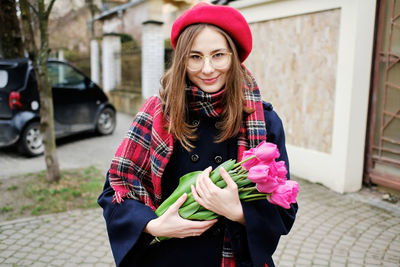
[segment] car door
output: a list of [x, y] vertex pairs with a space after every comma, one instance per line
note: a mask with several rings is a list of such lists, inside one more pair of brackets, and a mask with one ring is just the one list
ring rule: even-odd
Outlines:
[[81, 73], [69, 65], [62, 62], [52, 61], [48, 63], [48, 72], [53, 94], [54, 115], [56, 134], [59, 136], [72, 132], [77, 132], [92, 129], [96, 111], [96, 98], [92, 95], [93, 93], [88, 86], [87, 78]]

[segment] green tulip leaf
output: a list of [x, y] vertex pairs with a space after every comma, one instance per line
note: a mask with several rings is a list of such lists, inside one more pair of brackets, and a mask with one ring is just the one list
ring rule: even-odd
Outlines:
[[195, 183], [197, 176], [202, 171], [196, 171], [187, 174], [181, 177], [180, 180], [178, 187], [174, 190], [172, 194], [159, 206], [155, 212], [157, 216], [161, 216], [172, 204], [176, 202], [177, 199], [185, 193], [190, 193], [191, 189], [190, 186]]
[[179, 209], [179, 211], [178, 211], [181, 217], [186, 219], [196, 212], [199, 208], [200, 206], [197, 202], [193, 202], [193, 203], [185, 207]]
[[188, 218], [188, 219], [193, 220], [200, 220], [204, 221], [205, 220], [210, 220], [218, 217], [220, 216], [211, 211], [205, 210], [204, 211], [200, 211], [193, 214], [189, 217]]

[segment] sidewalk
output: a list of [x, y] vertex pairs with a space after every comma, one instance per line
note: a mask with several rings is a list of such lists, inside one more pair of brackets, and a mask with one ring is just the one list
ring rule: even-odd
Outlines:
[[[322, 186], [299, 180], [300, 186], [300, 192], [298, 199], [300, 209], [294, 226], [290, 234], [282, 238], [274, 257], [277, 266], [372, 266], [398, 267], [400, 263], [400, 204], [390, 204], [360, 193], [340, 195], [329, 190]], [[0, 223], [0, 266], [114, 266], [113, 260], [108, 241], [101, 209], [93, 209], [82, 211], [75, 211], [5, 222]]]

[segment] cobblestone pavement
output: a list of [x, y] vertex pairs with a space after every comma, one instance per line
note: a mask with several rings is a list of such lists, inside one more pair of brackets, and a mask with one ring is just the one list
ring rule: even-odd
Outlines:
[[[400, 266], [400, 206], [372, 199], [359, 193], [341, 195], [333, 192], [320, 185], [312, 184], [299, 179], [300, 191], [298, 198], [300, 209], [294, 226], [290, 234], [282, 238], [274, 257], [277, 266], [396, 266]], [[113, 260], [108, 241], [101, 209], [68, 212], [0, 223], [0, 266], [114, 266]]]

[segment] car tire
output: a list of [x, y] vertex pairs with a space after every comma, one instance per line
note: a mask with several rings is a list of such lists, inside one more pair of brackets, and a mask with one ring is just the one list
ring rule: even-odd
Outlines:
[[19, 143], [19, 148], [22, 153], [30, 157], [42, 155], [44, 152], [44, 147], [42, 135], [40, 131], [40, 123], [38, 122], [32, 122], [27, 125], [23, 131], [20, 138]]
[[116, 114], [114, 110], [112, 108], [106, 107], [107, 108], [102, 109], [100, 113], [97, 118], [96, 125], [96, 130], [99, 134], [104, 135], [108, 135], [113, 133], [115, 129], [116, 125]]

